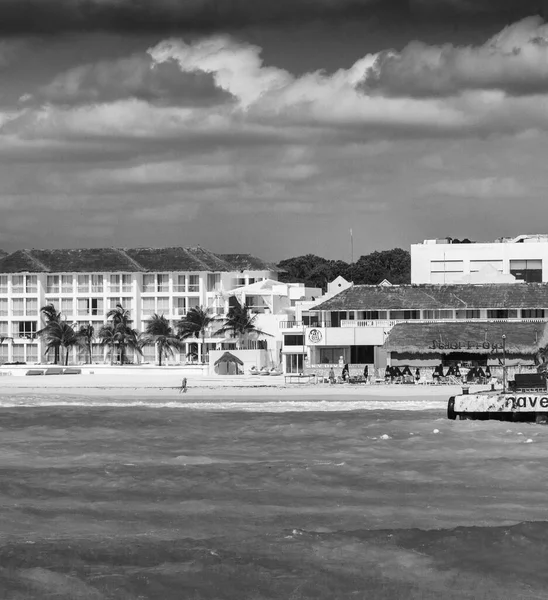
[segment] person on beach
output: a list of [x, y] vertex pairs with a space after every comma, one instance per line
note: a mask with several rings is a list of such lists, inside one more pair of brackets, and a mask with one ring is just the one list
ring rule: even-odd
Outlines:
[[349, 376], [349, 368], [348, 364], [345, 364], [341, 374], [343, 381], [346, 381]]
[[368, 365], [365, 365], [363, 373], [363, 375], [365, 383], [367, 383], [369, 374], [368, 371]]
[[328, 377], [330, 384], [334, 384], [335, 382], [335, 373], [333, 367], [331, 367], [329, 371]]
[[182, 379], [182, 383], [180, 389], [179, 388], [179, 393], [186, 393], [187, 391], [187, 379], [186, 377]]

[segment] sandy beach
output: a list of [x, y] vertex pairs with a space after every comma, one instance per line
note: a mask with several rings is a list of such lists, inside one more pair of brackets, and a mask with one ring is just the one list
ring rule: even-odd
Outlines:
[[[156, 371], [149, 373], [136, 372], [120, 373], [103, 372], [90, 375], [78, 375], [72, 376], [56, 375], [32, 377], [20, 376], [4, 376], [0, 378], [0, 397], [27, 395], [53, 396], [65, 398], [86, 396], [90, 397], [107, 396], [126, 399], [150, 397], [190, 402], [198, 398], [234, 399], [239, 398], [295, 398], [326, 401], [382, 399], [386, 401], [408, 399], [415, 404], [423, 400], [427, 402], [446, 402], [450, 396], [461, 392], [460, 386], [385, 385], [306, 383], [286, 383], [283, 376], [271, 377], [245, 376], [188, 376], [188, 388], [185, 394], [180, 393], [182, 374], [172, 371], [160, 372]], [[485, 389], [485, 386], [473, 386], [470, 391]]]

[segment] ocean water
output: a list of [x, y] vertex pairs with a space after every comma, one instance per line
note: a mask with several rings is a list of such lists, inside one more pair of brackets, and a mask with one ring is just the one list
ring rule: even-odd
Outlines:
[[31, 396], [0, 399], [0, 596], [1, 600], [44, 599], [202, 600], [233, 599], [490, 599], [548, 598], [548, 531], [546, 501], [548, 494], [548, 429], [539, 425], [446, 420], [444, 402], [372, 400], [366, 402], [263, 398], [168, 402], [152, 398], [129, 402], [113, 398], [71, 399]]

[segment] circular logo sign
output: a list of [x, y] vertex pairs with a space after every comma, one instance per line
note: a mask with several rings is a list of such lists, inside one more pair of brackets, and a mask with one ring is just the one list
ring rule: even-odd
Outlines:
[[322, 339], [322, 334], [321, 330], [317, 329], [311, 329], [309, 332], [308, 337], [310, 342], [313, 343], [319, 343]]

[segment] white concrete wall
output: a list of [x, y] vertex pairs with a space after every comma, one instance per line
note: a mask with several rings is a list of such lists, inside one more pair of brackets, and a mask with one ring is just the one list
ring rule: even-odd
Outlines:
[[470, 275], [471, 260], [502, 260], [503, 274], [508, 275], [510, 271], [510, 260], [527, 260], [541, 259], [543, 269], [542, 278], [543, 282], [548, 282], [548, 242], [533, 242], [529, 243], [484, 243], [462, 244], [411, 244], [411, 283], [418, 284], [440, 283], [432, 281], [431, 272], [431, 261], [438, 261], [463, 260], [463, 274], [455, 275], [447, 273], [445, 283], [459, 283], [463, 276]]

